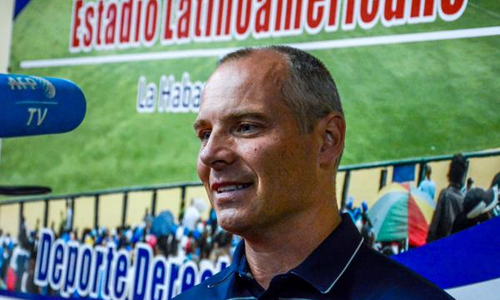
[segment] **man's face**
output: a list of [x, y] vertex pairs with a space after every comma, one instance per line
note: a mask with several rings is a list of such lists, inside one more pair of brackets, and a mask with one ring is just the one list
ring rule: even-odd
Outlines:
[[267, 50], [236, 61], [227, 63], [218, 69], [210, 79], [205, 88], [203, 101], [194, 127], [201, 141], [197, 165], [198, 174], [217, 213], [219, 224], [227, 230], [242, 235], [270, 228], [277, 224], [290, 224], [290, 220], [306, 210], [310, 204], [307, 200], [314, 185], [317, 174], [318, 163], [316, 158], [318, 141], [313, 134], [300, 134], [298, 124], [291, 110], [284, 103], [280, 90], [289, 70], [280, 55]]

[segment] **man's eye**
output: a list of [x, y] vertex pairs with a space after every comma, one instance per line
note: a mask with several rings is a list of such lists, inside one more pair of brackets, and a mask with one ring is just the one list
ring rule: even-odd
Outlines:
[[245, 123], [238, 126], [237, 130], [238, 131], [236, 132], [245, 134], [246, 133], [250, 133], [254, 132], [257, 127], [258, 126], [256, 126], [252, 124]]
[[199, 137], [201, 141], [207, 141], [209, 139], [211, 132], [209, 131], [204, 131], [199, 133]]

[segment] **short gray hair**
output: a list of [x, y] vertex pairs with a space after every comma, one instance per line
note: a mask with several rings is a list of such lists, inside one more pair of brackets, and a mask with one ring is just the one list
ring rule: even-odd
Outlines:
[[301, 133], [307, 133], [311, 132], [319, 119], [334, 111], [340, 113], [343, 117], [343, 112], [339, 95], [334, 80], [325, 66], [319, 59], [304, 51], [291, 47], [279, 45], [274, 45], [260, 48], [244, 48], [228, 54], [220, 60], [220, 65], [246, 57], [256, 52], [263, 51], [274, 51], [283, 55], [288, 65], [290, 73], [282, 88], [282, 93], [284, 100], [293, 112], [298, 123]]

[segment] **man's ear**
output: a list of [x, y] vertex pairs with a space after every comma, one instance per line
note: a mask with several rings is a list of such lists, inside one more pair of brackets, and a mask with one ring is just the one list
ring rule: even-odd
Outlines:
[[324, 117], [319, 121], [318, 128], [321, 139], [321, 148], [319, 156], [319, 161], [320, 165], [327, 165], [335, 163], [339, 160], [344, 148], [345, 132], [345, 122], [343, 117], [340, 113], [336, 112], [332, 112]]

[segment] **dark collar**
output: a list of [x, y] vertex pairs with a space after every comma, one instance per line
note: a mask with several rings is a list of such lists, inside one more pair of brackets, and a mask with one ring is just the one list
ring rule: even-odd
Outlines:
[[[341, 223], [311, 254], [305, 261], [295, 268], [288, 272], [293, 274], [308, 282], [320, 292], [324, 294], [329, 292], [345, 271], [361, 247], [363, 240], [348, 214], [343, 214]], [[234, 252], [233, 259], [230, 269], [221, 280], [225, 281], [229, 275], [238, 274], [243, 277], [250, 276], [244, 252], [244, 241], [241, 241]]]
[[311, 254], [305, 261], [289, 272], [296, 275], [309, 283], [322, 293], [325, 294], [329, 292], [340, 278], [356, 255], [362, 245], [363, 240], [358, 230], [353, 223], [349, 215], [343, 213], [341, 223]]

